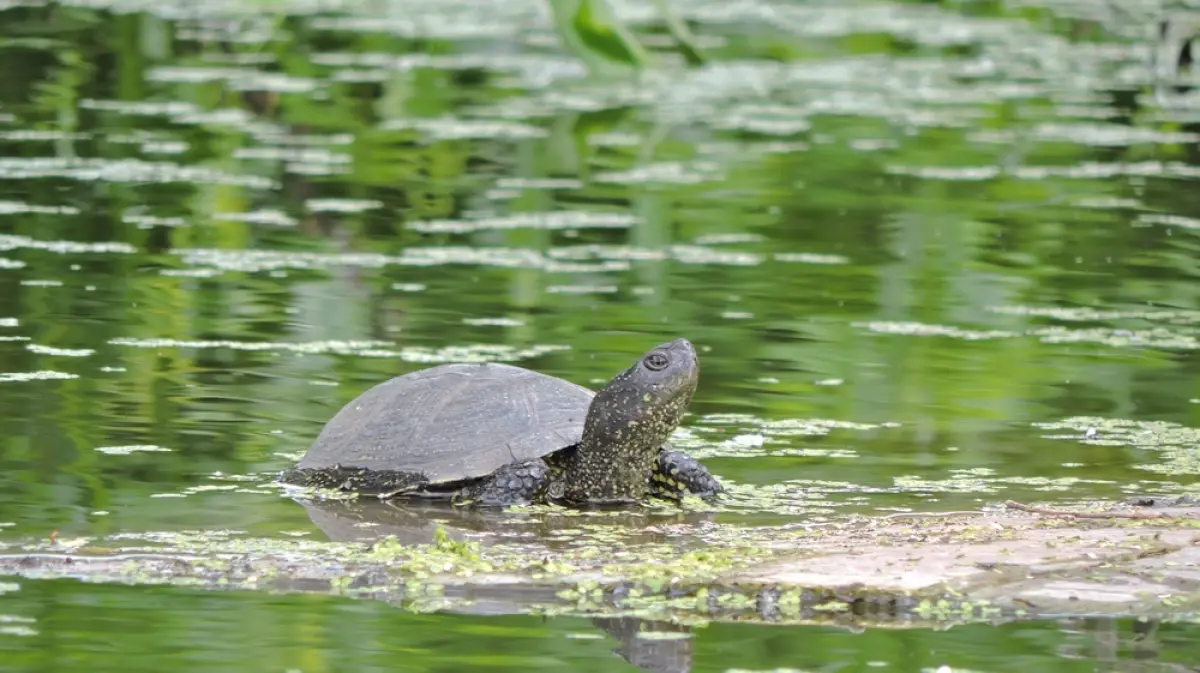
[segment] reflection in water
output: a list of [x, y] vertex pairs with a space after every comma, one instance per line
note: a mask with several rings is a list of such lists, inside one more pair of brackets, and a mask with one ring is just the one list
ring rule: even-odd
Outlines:
[[[1065, 500], [1180, 492], [1195, 484], [1200, 334], [1200, 130], [1195, 83], [1195, 14], [1119, 2], [805, 3], [771, 0], [670, 2], [710, 58], [690, 68], [664, 53], [632, 78], [596, 77], [557, 45], [543, 1], [334, 3], [176, 2], [0, 0], [0, 537], [12, 539], [219, 531], [306, 536], [315, 524], [332, 540], [428, 543], [436, 532], [528, 553], [644, 545], [668, 555], [735, 544], [749, 527], [801, 526], [842, 513], [977, 508], [1002, 499]], [[981, 626], [899, 632], [713, 624], [686, 638], [664, 638], [671, 624], [512, 617], [512, 596], [491, 594], [474, 605], [483, 615], [413, 615], [393, 603], [17, 581], [0, 583], [0, 652], [28, 670], [398, 670], [613, 670], [610, 642], [563, 635], [596, 627], [614, 634], [629, 662], [656, 670], [800, 669], [1000, 670], [1057, 671], [1070, 666], [1182, 671], [1197, 631], [1191, 623], [1159, 623], [1133, 646], [1130, 620]], [[701, 349], [702, 379], [678, 440], [732, 487], [716, 512], [626, 514], [598, 521], [550, 514], [478, 513], [422, 504], [293, 502], [260, 477], [292, 464], [334, 412], [365, 388], [430, 363], [457, 360], [510, 361], [593, 388], [651, 343], [685, 335]], [[609, 3], [660, 54], [647, 3]]]
[[166, 670], [252, 672], [266, 669], [306, 671], [345, 670], [422, 671], [434, 670], [599, 671], [627, 670], [614, 654], [644, 671], [717, 671], [834, 670], [864, 673], [880, 670], [935, 671], [944, 666], [954, 671], [1010, 671], [1015, 660], [1028, 673], [1074, 671], [1181, 673], [1195, 672], [1194, 647], [1200, 627], [1188, 621], [1118, 618], [1072, 618], [996, 625], [980, 624], [943, 629], [874, 628], [855, 630], [826, 626], [769, 626], [713, 622], [697, 628], [629, 617], [592, 618], [454, 614], [412, 614], [383, 601], [164, 588], [141, 589], [60, 581], [28, 583], [4, 595], [0, 640], [5, 669], [27, 673], [82, 673], [104, 669], [148, 673]]
[[457, 507], [443, 500], [412, 498], [383, 500], [369, 497], [351, 499], [296, 499], [311, 520], [330, 540], [374, 542], [388, 536], [405, 545], [429, 544], [441, 530], [451, 539], [473, 541], [485, 546], [498, 544], [521, 545], [531, 553], [553, 551], [570, 553], [572, 548], [594, 544], [595, 540], [579, 534], [581, 526], [603, 535], [607, 544], [675, 543], [680, 550], [695, 546], [697, 542], [679, 531], [696, 531], [714, 523], [716, 514], [708, 511], [648, 510], [638, 506], [608, 507], [591, 510], [542, 511], [532, 514], [495, 508]]
[[391, 535], [402, 545], [430, 544], [434, 539], [436, 531], [442, 528], [451, 539], [474, 539], [485, 545], [490, 544], [495, 537], [479, 535], [484, 532], [518, 534], [522, 528], [519, 523], [513, 524], [514, 517], [499, 511], [490, 511], [485, 509], [456, 507], [444, 501], [424, 503], [418, 500], [384, 501], [372, 498], [349, 500], [298, 500], [314, 524], [332, 541], [375, 541]]
[[[425, 503], [408, 501], [398, 502], [365, 499], [353, 500], [299, 501], [311, 519], [332, 541], [373, 541], [392, 535], [403, 545], [429, 544], [440, 529], [453, 539], [473, 539], [486, 546], [505, 536], [521, 537], [529, 529], [529, 522], [523, 518], [476, 508], [457, 508], [443, 502]], [[622, 643], [614, 651], [631, 664], [646, 670], [667, 673], [684, 673], [691, 670], [693, 642], [690, 628], [669, 622], [650, 621], [635, 617], [593, 618], [595, 625]], [[519, 611], [521, 602], [531, 597], [517, 588], [512, 602], [506, 606], [501, 598], [494, 594], [456, 609], [473, 614], [508, 614]]]
[[663, 673], [686, 673], [692, 669], [693, 647], [693, 636], [690, 628], [668, 622], [650, 621], [632, 617], [596, 618], [591, 621], [599, 628], [621, 641], [622, 645], [614, 651], [631, 664], [645, 670]]
[[1110, 672], [1184, 673], [1200, 670], [1193, 662], [1176, 662], [1173, 655], [1160, 639], [1161, 620], [1150, 618], [1122, 619], [1077, 617], [1060, 619], [1058, 623], [1063, 632], [1080, 634], [1081, 638], [1059, 647], [1059, 654], [1067, 659], [1084, 659], [1095, 663], [1094, 670], [1105, 673]]

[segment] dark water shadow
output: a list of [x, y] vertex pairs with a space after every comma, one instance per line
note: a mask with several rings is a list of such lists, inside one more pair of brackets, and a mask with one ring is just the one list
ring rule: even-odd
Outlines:
[[[514, 512], [505, 510], [458, 507], [442, 500], [381, 500], [365, 498], [356, 500], [296, 500], [306, 511], [310, 519], [330, 540], [335, 542], [372, 541], [391, 536], [404, 545], [430, 544], [441, 529], [449, 539], [474, 541], [485, 547], [504, 542], [533, 543], [549, 551], [562, 551], [576, 545], [580, 540], [571, 535], [586, 517], [586, 512]], [[602, 517], [588, 520], [621, 530], [626, 543], [660, 542], [677, 537], [667, 527], [681, 526], [698, 527], [714, 523], [716, 513], [677, 510], [653, 511], [630, 507], [622, 510], [606, 508]]]

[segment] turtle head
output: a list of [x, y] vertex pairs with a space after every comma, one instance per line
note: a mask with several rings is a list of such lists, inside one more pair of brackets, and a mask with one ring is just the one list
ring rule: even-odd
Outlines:
[[699, 380], [699, 361], [693, 345], [687, 339], [678, 339], [655, 347], [643, 355], [627, 369], [618, 374], [593, 398], [587, 415], [576, 466], [580, 472], [572, 476], [571, 490], [588, 497], [601, 499], [637, 497], [644, 488], [660, 449], [679, 424], [690, 402]]
[[627, 369], [615, 376], [595, 397], [590, 406], [584, 429], [585, 442], [590, 437], [592, 446], [629, 444], [648, 445], [655, 453], [679, 424], [698, 384], [699, 364], [695, 349], [687, 339], [679, 339], [658, 346], [645, 353]]

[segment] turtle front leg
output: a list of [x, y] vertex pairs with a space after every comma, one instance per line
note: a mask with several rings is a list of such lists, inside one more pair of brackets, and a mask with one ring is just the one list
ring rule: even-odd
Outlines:
[[469, 504], [481, 506], [501, 506], [528, 504], [532, 502], [538, 489], [545, 480], [550, 468], [542, 459], [505, 465], [492, 474], [460, 490], [454, 497], [454, 503], [462, 505]]
[[710, 499], [724, 492], [723, 486], [717, 481], [703, 464], [683, 452], [674, 450], [661, 450], [658, 455], [650, 480], [651, 493], [656, 497], [673, 500], [680, 500], [687, 495], [693, 495], [706, 499]]

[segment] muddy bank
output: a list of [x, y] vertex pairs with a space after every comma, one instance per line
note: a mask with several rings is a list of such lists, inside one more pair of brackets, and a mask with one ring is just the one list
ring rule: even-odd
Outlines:
[[1019, 511], [853, 518], [824, 525], [754, 530], [718, 526], [704, 517], [649, 527], [632, 536], [586, 546], [545, 541], [552, 515], [433, 517], [427, 512], [398, 511], [399, 520], [384, 521], [361, 504], [308, 504], [311, 516], [330, 540], [265, 539], [234, 531], [128, 534], [105, 538], [41, 540], [0, 548], [0, 574], [15, 578], [74, 578], [82, 581], [182, 585], [219, 589], [329, 593], [385, 600], [414, 611], [446, 610], [485, 613], [627, 614], [678, 621], [722, 619], [905, 625], [994, 621], [1065, 615], [1185, 615], [1200, 609], [1200, 507], [1146, 508], [1115, 506], [1100, 508], [1104, 518], [1075, 518]]

